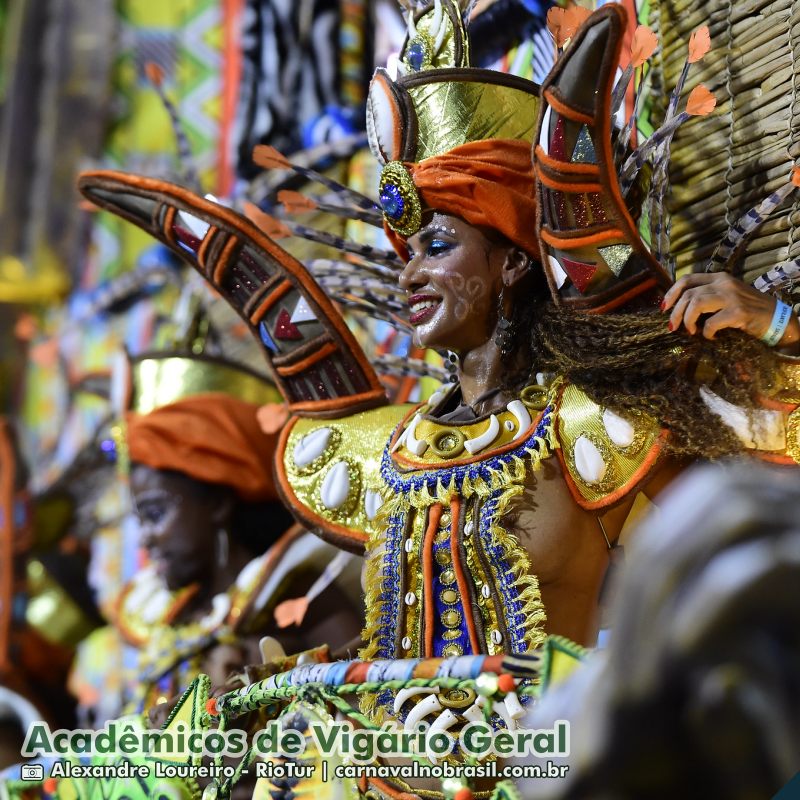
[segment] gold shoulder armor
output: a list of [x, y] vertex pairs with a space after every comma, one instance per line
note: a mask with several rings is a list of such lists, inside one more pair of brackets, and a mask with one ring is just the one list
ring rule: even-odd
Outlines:
[[279, 485], [285, 501], [298, 520], [330, 543], [360, 554], [373, 530], [373, 522], [386, 497], [380, 470], [382, 455], [394, 428], [407, 414], [412, 405], [396, 405], [383, 407], [341, 418], [326, 420], [292, 417], [287, 424], [279, 442], [277, 468]]
[[568, 485], [577, 503], [587, 510], [602, 509], [617, 503], [640, 486], [658, 461], [663, 450], [666, 433], [654, 419], [644, 414], [627, 411], [622, 414], [600, 406], [574, 385], [567, 385], [561, 395], [557, 411], [556, 430], [560, 448], [559, 455]]

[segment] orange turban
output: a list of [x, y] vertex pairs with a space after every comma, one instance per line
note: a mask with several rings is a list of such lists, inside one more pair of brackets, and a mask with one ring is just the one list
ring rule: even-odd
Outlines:
[[[506, 139], [489, 139], [470, 142], [459, 146], [439, 156], [432, 157], [418, 163], [406, 163], [424, 207], [459, 217], [473, 225], [484, 226], [497, 230], [531, 256], [538, 257], [539, 247], [535, 233], [536, 213], [535, 185], [530, 143], [522, 140]], [[388, 235], [398, 253], [405, 258], [407, 254], [403, 237], [387, 228]]]
[[126, 417], [128, 446], [131, 461], [153, 468], [178, 471], [199, 481], [229, 486], [244, 501], [260, 501], [277, 499], [272, 464], [278, 437], [264, 434], [257, 421], [258, 406], [242, 401], [223, 393], [207, 393], [195, 395], [157, 409], [147, 414], [128, 413]]

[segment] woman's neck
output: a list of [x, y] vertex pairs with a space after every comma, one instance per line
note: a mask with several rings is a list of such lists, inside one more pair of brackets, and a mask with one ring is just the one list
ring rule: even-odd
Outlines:
[[461, 389], [463, 402], [479, 414], [485, 414], [504, 406], [514, 398], [515, 390], [522, 387], [532, 373], [532, 360], [524, 348], [517, 348], [513, 354], [503, 355], [492, 337], [483, 345], [460, 356], [457, 372]]
[[208, 581], [203, 582], [199, 591], [187, 609], [188, 615], [192, 618], [203, 616], [209, 611], [213, 598], [218, 595], [226, 593], [231, 587], [247, 564], [252, 560], [253, 556], [249, 551], [234, 542], [231, 542], [227, 562], [224, 566], [216, 568]]

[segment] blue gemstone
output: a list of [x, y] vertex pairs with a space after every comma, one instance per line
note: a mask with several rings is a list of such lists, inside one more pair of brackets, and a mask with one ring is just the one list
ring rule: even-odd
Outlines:
[[425, 50], [422, 44], [418, 42], [413, 42], [408, 48], [406, 52], [406, 60], [408, 64], [414, 71], [418, 71], [422, 69], [425, 58]]
[[405, 205], [399, 189], [395, 184], [387, 184], [384, 188], [380, 196], [381, 205], [385, 213], [392, 219], [400, 219], [403, 214]]

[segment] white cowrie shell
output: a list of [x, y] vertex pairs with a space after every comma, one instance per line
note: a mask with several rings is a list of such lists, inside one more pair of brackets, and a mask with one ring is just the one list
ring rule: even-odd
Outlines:
[[293, 454], [295, 465], [299, 468], [303, 468], [307, 466], [322, 455], [328, 446], [332, 432], [330, 428], [325, 427], [317, 429], [302, 437], [295, 447]]
[[328, 473], [325, 478], [320, 489], [320, 496], [325, 507], [331, 510], [335, 510], [341, 507], [347, 499], [350, 491], [350, 484], [349, 465], [344, 461], [338, 461]]
[[607, 466], [598, 448], [585, 436], [580, 436], [575, 443], [574, 454], [576, 469], [583, 480], [589, 484], [599, 483], [605, 475]]
[[609, 409], [605, 409], [602, 417], [604, 426], [607, 433], [612, 442], [617, 446], [622, 448], [630, 446], [633, 442], [635, 437], [635, 430], [632, 424], [627, 420]]

